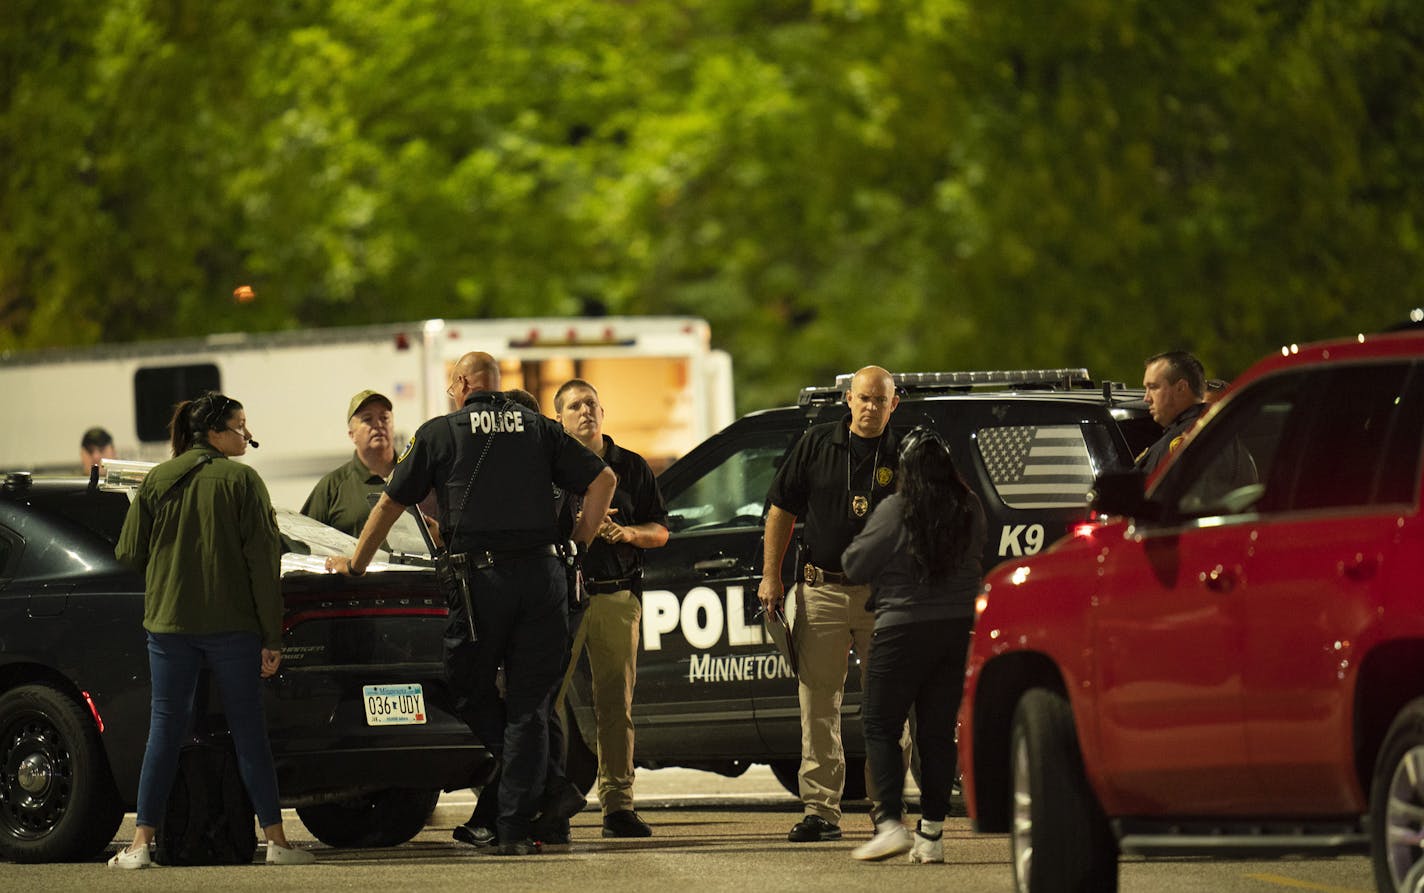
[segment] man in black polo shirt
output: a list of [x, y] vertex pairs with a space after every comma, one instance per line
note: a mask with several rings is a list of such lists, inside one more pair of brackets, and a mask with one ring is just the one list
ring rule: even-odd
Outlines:
[[[573, 663], [585, 646], [588, 650], [598, 742], [598, 791], [603, 811], [603, 837], [648, 837], [653, 832], [634, 810], [634, 729], [631, 714], [641, 616], [642, 551], [663, 546], [668, 538], [667, 511], [652, 470], [641, 456], [616, 444], [602, 429], [604, 410], [593, 385], [576, 378], [563, 384], [556, 393], [553, 406], [565, 431], [605, 461], [616, 473], [618, 482], [611, 507], [583, 564], [589, 600], [572, 647]], [[561, 508], [561, 523], [567, 528], [577, 516], [576, 500], [568, 499]], [[586, 520], [589, 508], [586, 500], [581, 507]], [[577, 727], [567, 731], [578, 735]]]
[[[364, 573], [377, 548], [403, 510], [435, 490], [442, 533], [470, 596], [473, 618], [460, 598], [453, 599], [445, 640], [447, 672], [464, 703], [462, 711], [485, 746], [502, 759], [498, 854], [521, 855], [540, 852], [528, 832], [544, 791], [548, 748], [547, 716], [552, 695], [562, 673], [568, 632], [566, 574], [553, 545], [560, 539], [549, 499], [555, 486], [582, 495], [587, 513], [572, 530], [572, 538], [584, 548], [595, 538], [617, 485], [613, 471], [553, 421], [512, 402], [499, 392], [500, 368], [490, 355], [476, 351], [462, 356], [452, 371], [450, 392], [460, 409], [422, 424], [399, 459], [390, 481], [362, 531], [353, 556], [327, 559], [330, 570], [358, 575]], [[505, 697], [500, 700], [495, 675], [502, 664], [505, 672]]]
[[770, 506], [765, 528], [763, 574], [758, 593], [765, 610], [778, 610], [785, 596], [780, 569], [798, 517], [804, 520], [793, 630], [797, 653], [802, 739], [800, 791], [806, 815], [789, 833], [789, 841], [804, 842], [841, 839], [840, 806], [846, 771], [840, 732], [840, 711], [850, 646], [858, 651], [863, 685], [875, 615], [866, 609], [870, 586], [845, 583], [840, 556], [879, 500], [895, 491], [898, 442], [888, 423], [898, 401], [892, 376], [883, 368], [868, 365], [855, 374], [846, 396], [850, 418], [813, 426], [801, 437], [779, 469], [768, 496]]

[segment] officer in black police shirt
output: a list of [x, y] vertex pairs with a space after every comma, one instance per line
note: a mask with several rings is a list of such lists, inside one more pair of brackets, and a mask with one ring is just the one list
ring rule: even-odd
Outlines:
[[758, 595], [766, 611], [778, 610], [786, 596], [781, 577], [782, 562], [799, 518], [804, 539], [797, 559], [793, 635], [796, 644], [798, 687], [802, 732], [802, 758], [798, 780], [805, 816], [787, 834], [791, 843], [841, 840], [840, 817], [846, 767], [841, 737], [840, 714], [850, 648], [857, 650], [864, 687], [875, 617], [867, 608], [870, 585], [848, 583], [841, 567], [841, 555], [878, 502], [896, 490], [898, 439], [888, 423], [899, 402], [892, 374], [877, 365], [857, 370], [846, 394], [850, 417], [810, 427], [802, 436], [781, 465], [768, 493], [769, 509], [765, 526], [763, 569]]
[[[386, 489], [364, 527], [353, 556], [327, 559], [328, 570], [361, 575], [404, 507], [418, 503], [433, 488], [438, 499], [440, 526], [452, 557], [464, 568], [473, 602], [476, 640], [472, 645], [463, 605], [453, 605], [445, 644], [452, 687], [470, 699], [466, 715], [482, 742], [501, 760], [499, 855], [537, 854], [539, 847], [529, 839], [529, 824], [540, 804], [546, 772], [548, 708], [563, 669], [568, 637], [566, 575], [553, 547], [558, 537], [548, 498], [554, 486], [583, 495], [586, 511], [572, 536], [583, 549], [592, 541], [612, 499], [617, 477], [599, 458], [566, 434], [557, 423], [510, 401], [501, 394], [499, 365], [488, 353], [474, 352], [462, 356], [452, 371], [450, 394], [462, 408], [422, 424], [399, 460]], [[495, 672], [504, 665], [506, 697], [499, 699]]]

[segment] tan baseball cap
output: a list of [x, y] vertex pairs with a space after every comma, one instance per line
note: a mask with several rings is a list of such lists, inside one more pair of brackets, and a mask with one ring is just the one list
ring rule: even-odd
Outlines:
[[393, 409], [393, 405], [389, 398], [376, 391], [368, 389], [356, 393], [351, 399], [348, 405], [348, 412], [346, 417], [348, 421], [362, 409], [366, 403], [376, 400], [384, 404], [388, 410]]

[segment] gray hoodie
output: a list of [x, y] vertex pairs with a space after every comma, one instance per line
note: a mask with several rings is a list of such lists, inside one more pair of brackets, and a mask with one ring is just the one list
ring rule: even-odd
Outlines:
[[908, 505], [902, 494], [896, 493], [886, 498], [875, 508], [863, 529], [844, 551], [841, 561], [850, 583], [871, 583], [876, 629], [904, 623], [972, 617], [981, 577], [981, 556], [987, 535], [985, 515], [977, 495], [970, 491], [966, 496], [974, 512], [969, 545], [964, 557], [946, 574], [926, 580], [922, 579], [920, 565], [909, 552], [909, 533], [904, 520]]

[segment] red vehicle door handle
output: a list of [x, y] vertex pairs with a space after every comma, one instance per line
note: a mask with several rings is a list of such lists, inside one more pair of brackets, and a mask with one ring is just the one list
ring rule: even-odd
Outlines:
[[1199, 581], [1209, 589], [1215, 592], [1224, 593], [1231, 591], [1237, 583], [1237, 575], [1218, 564], [1209, 571], [1204, 571], [1199, 574]]
[[1337, 563], [1337, 570], [1342, 577], [1357, 582], [1363, 582], [1373, 577], [1378, 569], [1379, 563], [1377, 557], [1368, 557], [1358, 552], [1350, 561], [1343, 560]]

